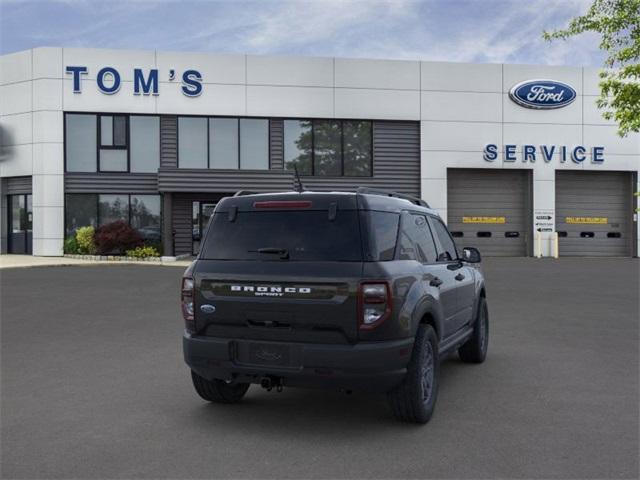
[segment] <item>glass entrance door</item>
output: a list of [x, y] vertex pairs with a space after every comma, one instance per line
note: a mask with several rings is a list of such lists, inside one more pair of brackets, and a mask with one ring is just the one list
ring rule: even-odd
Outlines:
[[32, 194], [21, 194], [19, 195], [8, 195], [8, 208], [9, 212], [8, 219], [9, 225], [8, 248], [8, 252], [14, 254], [32, 254]]
[[212, 215], [216, 205], [216, 203], [212, 203], [195, 201], [192, 204], [192, 254], [197, 255], [199, 251], [201, 239], [205, 232], [208, 222]]

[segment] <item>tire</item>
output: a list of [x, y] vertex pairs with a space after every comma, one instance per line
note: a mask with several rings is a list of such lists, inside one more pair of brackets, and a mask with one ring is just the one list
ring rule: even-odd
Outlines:
[[234, 383], [230, 384], [222, 380], [214, 379], [209, 381], [192, 371], [191, 376], [194, 387], [199, 396], [205, 400], [215, 403], [231, 404], [239, 402], [245, 395], [250, 385], [249, 383]]
[[407, 370], [407, 375], [401, 384], [387, 394], [388, 400], [394, 417], [401, 421], [425, 424], [430, 420], [434, 410], [438, 392], [440, 368], [438, 354], [438, 341], [434, 329], [429, 325], [419, 325], [411, 357]]
[[488, 349], [489, 333], [489, 319], [486, 299], [482, 296], [479, 301], [477, 318], [474, 327], [472, 336], [458, 349], [458, 353], [461, 360], [466, 363], [481, 363], [485, 361]]

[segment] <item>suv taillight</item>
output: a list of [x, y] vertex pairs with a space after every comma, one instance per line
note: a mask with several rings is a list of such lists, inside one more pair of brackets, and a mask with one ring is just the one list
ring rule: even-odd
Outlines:
[[360, 285], [358, 297], [359, 323], [359, 328], [365, 330], [374, 328], [387, 319], [391, 312], [392, 308], [392, 298], [390, 288], [388, 282], [365, 282]]
[[194, 280], [190, 277], [182, 277], [181, 300], [181, 307], [186, 329], [190, 332], [195, 331], [194, 312]]

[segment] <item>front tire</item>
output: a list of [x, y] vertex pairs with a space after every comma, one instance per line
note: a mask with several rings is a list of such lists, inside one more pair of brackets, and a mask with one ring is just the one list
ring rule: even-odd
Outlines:
[[470, 363], [481, 363], [485, 361], [488, 349], [489, 331], [489, 322], [487, 302], [485, 298], [481, 296], [478, 308], [478, 315], [474, 327], [472, 335], [458, 350], [459, 357], [463, 362]]
[[434, 330], [430, 325], [419, 325], [411, 357], [407, 370], [407, 375], [401, 384], [387, 394], [388, 400], [393, 414], [398, 420], [423, 424], [429, 422], [434, 410], [438, 392], [439, 376], [438, 340]]
[[199, 396], [205, 400], [215, 403], [231, 404], [239, 402], [245, 395], [250, 385], [249, 383], [228, 383], [219, 379], [208, 380], [191, 371], [192, 381], [195, 389]]

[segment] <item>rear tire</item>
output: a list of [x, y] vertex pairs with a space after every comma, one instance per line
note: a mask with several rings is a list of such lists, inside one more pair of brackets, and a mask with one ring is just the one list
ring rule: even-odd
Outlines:
[[191, 371], [192, 381], [195, 389], [199, 396], [205, 400], [216, 403], [230, 404], [239, 402], [245, 395], [250, 385], [249, 383], [228, 383], [219, 379], [208, 380]]
[[474, 327], [472, 336], [458, 350], [459, 357], [462, 361], [468, 363], [481, 363], [485, 361], [488, 348], [489, 334], [489, 322], [487, 302], [485, 298], [481, 297], [479, 302], [477, 318]]
[[388, 400], [394, 417], [402, 421], [425, 424], [430, 420], [434, 410], [438, 393], [439, 375], [438, 341], [434, 329], [429, 325], [423, 325], [419, 326], [406, 376], [402, 383], [387, 394]]

